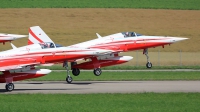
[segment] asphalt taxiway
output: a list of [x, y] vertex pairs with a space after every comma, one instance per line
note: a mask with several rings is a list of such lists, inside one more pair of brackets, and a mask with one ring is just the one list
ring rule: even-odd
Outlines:
[[192, 92], [200, 92], [200, 81], [75, 81], [71, 84], [66, 83], [68, 82], [62, 81], [23, 81], [21, 82], [15, 82], [15, 88], [16, 89], [11, 92], [6, 92], [5, 89], [5, 84], [0, 84], [0, 94], [6, 94], [27, 93], [42, 93], [46, 94], [51, 93], [62, 93], [73, 94], [77, 94], [102, 93], [133, 93], [154, 92], [158, 93], [179, 92], [187, 92], [185, 93]]

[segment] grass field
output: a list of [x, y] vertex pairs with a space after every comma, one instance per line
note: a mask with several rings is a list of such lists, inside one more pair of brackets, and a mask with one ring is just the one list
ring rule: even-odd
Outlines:
[[194, 10], [199, 10], [200, 8], [198, 4], [200, 4], [200, 1], [198, 0], [179, 0], [178, 2], [175, 0], [161, 1], [163, 0], [137, 0], [133, 1], [129, 0], [122, 0], [124, 1], [118, 0], [113, 1], [111, 0], [106, 0], [102, 1], [96, 0], [83, 0], [85, 1], [79, 0], [58, 0], [54, 1], [44, 0], [9, 0], [11, 1], [5, 0], [1, 0], [1, 2], [0, 7], [3, 8], [133, 8], [152, 9], [171, 9]]
[[0, 111], [4, 112], [7, 111], [11, 112], [13, 111], [22, 112], [49, 111], [47, 112], [63, 111], [78, 112], [76, 111], [87, 112], [89, 111], [94, 112], [98, 112], [96, 111], [105, 112], [142, 112], [184, 112], [182, 111], [189, 112], [198, 112], [200, 108], [199, 104], [200, 104], [200, 93], [171, 93], [167, 94], [151, 93], [142, 93], [140, 94], [75, 94], [77, 95], [69, 94], [45, 94], [47, 95], [41, 94], [18, 94], [0, 95], [0, 99], [1, 109]]
[[[101, 75], [102, 76], [95, 76], [93, 73], [93, 71], [82, 71], [80, 75], [78, 76], [74, 76], [71, 74], [72, 78], [73, 76], [74, 81], [127, 81], [144, 80], [200, 80], [200, 72], [183, 72], [185, 71], [175, 72], [170, 71], [168, 72], [148, 72], [143, 71], [135, 72], [109, 72], [103, 71]], [[66, 72], [62, 72], [64, 71], [60, 72], [52, 72], [49, 74], [45, 76], [38, 78], [33, 79], [29, 79], [29, 80], [38, 81], [64, 81], [66, 77]]]

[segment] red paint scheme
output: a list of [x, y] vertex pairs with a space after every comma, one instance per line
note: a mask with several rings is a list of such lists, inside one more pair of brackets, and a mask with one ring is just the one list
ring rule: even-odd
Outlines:
[[0, 40], [0, 43], [6, 42], [10, 42], [12, 40]]
[[[30, 64], [34, 65], [39, 64], [52, 63], [63, 62], [67, 60], [75, 60], [81, 58], [90, 57], [90, 55], [82, 54], [75, 54], [59, 53], [52, 53], [51, 55], [47, 55], [48, 53], [47, 54], [43, 53], [39, 53], [38, 55], [40, 54], [44, 54], [44, 56], [34, 56], [38, 54], [28, 53], [28, 54], [24, 54], [20, 56], [21, 55], [15, 56], [14, 57], [14, 58], [5, 59], [1, 61], [0, 62], [0, 67], [2, 67], [6, 66], [8, 69], [10, 65], [11, 66], [13, 67], [13, 66], [17, 67], [17, 66], [21, 67], [20, 66], [25, 64], [30, 65]], [[24, 58], [25, 57], [27, 58]]]
[[13, 78], [13, 81], [18, 81], [28, 79], [34, 78], [41, 77], [47, 74], [40, 74], [26, 73], [12, 73], [10, 74], [4, 74], [0, 75], [0, 83], [6, 83], [6, 78], [9, 77]]
[[152, 42], [150, 43], [143, 43], [131, 44], [127, 44], [127, 49], [128, 51], [142, 49], [150, 48], [154, 47], [161, 46], [169, 44], [170, 43], [164, 43], [158, 42], [160, 43], [153, 42], [155, 43]]
[[138, 43], [132, 42], [134, 43], [121, 44], [120, 41], [117, 45], [103, 44], [100, 46], [93, 46], [89, 48], [93, 48], [105, 49], [109, 50], [122, 51], [123, 51], [125, 52], [134, 50], [138, 50], [143, 49], [155, 47], [162, 46], [170, 44], [170, 43], [155, 42], [147, 43], [143, 42], [145, 43]]
[[60, 62], [68, 60], [75, 60], [81, 58], [90, 57], [90, 55], [78, 54], [79, 55], [75, 54], [70, 55], [72, 54], [68, 55], [55, 55], [57, 54], [53, 55], [53, 54], [49, 56], [44, 56], [43, 58], [46, 63], [53, 63]]
[[28, 45], [34, 44], [32, 41], [28, 39]]

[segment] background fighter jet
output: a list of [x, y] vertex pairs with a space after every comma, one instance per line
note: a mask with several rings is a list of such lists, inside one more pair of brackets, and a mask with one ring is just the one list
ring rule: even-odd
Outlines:
[[13, 34], [6, 34], [0, 33], [0, 43], [6, 44], [4, 43], [6, 42], [10, 42], [17, 39], [27, 37], [27, 35], [23, 35]]

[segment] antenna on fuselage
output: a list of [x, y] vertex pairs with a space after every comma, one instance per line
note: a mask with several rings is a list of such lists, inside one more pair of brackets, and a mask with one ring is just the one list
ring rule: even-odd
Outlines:
[[17, 47], [11, 43], [11, 45], [13, 49], [17, 49]]
[[98, 39], [102, 38], [97, 32], [96, 34], [98, 38]]

